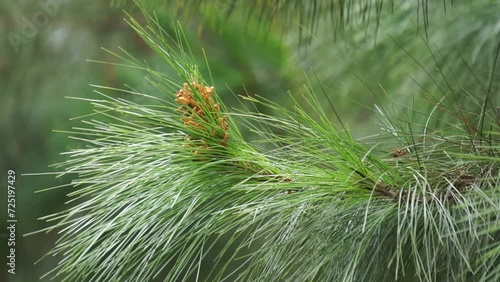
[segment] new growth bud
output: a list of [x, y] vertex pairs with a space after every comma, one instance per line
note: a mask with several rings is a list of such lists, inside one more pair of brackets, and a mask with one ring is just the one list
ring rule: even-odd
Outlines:
[[215, 90], [213, 86], [204, 86], [194, 81], [190, 84], [184, 83], [182, 88], [175, 95], [176, 97], [175, 102], [180, 105], [177, 111], [182, 112], [183, 116], [181, 120], [185, 126], [195, 132], [190, 134], [185, 138], [188, 143], [183, 147], [194, 148], [196, 154], [201, 153], [200, 149], [209, 149], [210, 145], [204, 137], [210, 137], [219, 140], [219, 144], [227, 147], [229, 123], [227, 121], [227, 117], [222, 115], [221, 108], [219, 104], [214, 103], [213, 95]]

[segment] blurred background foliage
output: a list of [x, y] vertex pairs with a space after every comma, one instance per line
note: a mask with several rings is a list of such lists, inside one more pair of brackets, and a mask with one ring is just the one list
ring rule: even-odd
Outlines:
[[[374, 103], [386, 107], [397, 116], [405, 114], [407, 106], [414, 106], [427, 113], [446, 94], [442, 102], [454, 108], [460, 106], [468, 111], [464, 114], [474, 123], [485, 93], [492, 93], [489, 103], [494, 107], [499, 107], [498, 73], [493, 70], [500, 29], [500, 2], [487, 0], [469, 1], [250, 1], [215, 0], [211, 1], [177, 1], [158, 0], [147, 2], [168, 29], [172, 21], [179, 20], [191, 42], [191, 47], [207, 78], [208, 70], [201, 49], [204, 48], [215, 85], [228, 106], [243, 109], [235, 95], [259, 94], [287, 106], [287, 90], [299, 96], [304, 91], [302, 85], [310, 83], [320, 93], [326, 93], [321, 99], [334, 120], [334, 114], [326, 99], [327, 95], [344, 122], [354, 129], [357, 137], [377, 133]], [[131, 1], [21, 1], [0, 3], [0, 84], [2, 90], [0, 108], [1, 171], [5, 182], [7, 169], [15, 169], [17, 176], [17, 275], [7, 277], [2, 263], [0, 281], [35, 281], [57, 262], [53, 258], [34, 265], [54, 244], [57, 234], [21, 236], [46, 226], [37, 217], [62, 210], [67, 190], [59, 189], [34, 194], [38, 190], [64, 184], [68, 179], [54, 179], [54, 175], [26, 176], [21, 174], [56, 171], [46, 167], [65, 159], [60, 153], [79, 146], [79, 142], [53, 130], [64, 131], [79, 125], [69, 119], [87, 114], [91, 111], [90, 105], [64, 97], [92, 97], [91, 84], [122, 88], [126, 85], [142, 92], [171, 99], [174, 93], [159, 93], [142, 74], [127, 68], [88, 62], [87, 59], [117, 63], [118, 59], [103, 51], [101, 47], [114, 51], [121, 47], [161, 72], [165, 67], [123, 20], [125, 10], [140, 20], [141, 16]], [[442, 111], [433, 121], [438, 125], [458, 117]], [[2, 253], [6, 253], [5, 230], [2, 226]], [[423, 124], [426, 114], [415, 118], [414, 122]], [[1, 226], [6, 225], [6, 215], [1, 212]], [[0, 193], [2, 203], [6, 203], [6, 193]], [[251, 139], [250, 132], [243, 132]]]

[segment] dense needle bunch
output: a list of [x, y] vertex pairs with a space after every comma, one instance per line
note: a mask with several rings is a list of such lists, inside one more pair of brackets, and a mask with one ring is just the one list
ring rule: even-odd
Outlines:
[[[68, 152], [69, 159], [60, 165], [66, 174], [76, 174], [72, 196], [76, 204], [65, 211], [44, 218], [57, 224], [45, 230], [62, 229], [62, 238], [49, 254], [62, 257], [61, 263], [49, 273], [65, 281], [228, 281], [498, 281], [500, 276], [500, 249], [499, 154], [497, 118], [487, 105], [497, 105], [480, 91], [477, 96], [480, 127], [473, 136], [468, 133], [469, 124], [450, 123], [443, 129], [432, 122], [444, 119], [433, 114], [445, 101], [441, 100], [427, 116], [424, 125], [413, 121], [413, 116], [421, 113], [413, 104], [408, 107], [411, 116], [401, 122], [389, 118], [384, 108], [380, 110], [382, 133], [374, 139], [356, 140], [342, 123], [335, 125], [314, 90], [308, 87], [300, 100], [290, 94], [291, 110], [261, 96], [244, 96], [245, 101], [251, 103], [257, 111], [250, 110], [228, 116], [245, 118], [250, 132], [258, 135], [254, 143], [246, 142], [233, 120], [231, 128], [231, 143], [229, 143], [229, 121], [213, 86], [206, 86], [198, 69], [183, 48], [185, 36], [180, 31], [176, 33], [179, 42], [165, 43], [164, 30], [156, 18], [144, 13], [148, 24], [145, 28], [131, 17], [130, 24], [183, 80], [171, 79], [134, 59], [126, 59], [134, 69], [143, 69], [159, 81], [158, 88], [176, 94], [177, 112], [169, 111], [172, 103], [142, 93], [162, 106], [141, 105], [98, 92], [107, 99], [94, 101], [95, 112], [104, 116], [104, 121], [96, 119], [88, 123], [92, 128], [79, 128], [73, 133], [91, 137], [86, 147]], [[271, 110], [280, 117], [259, 112], [259, 107]], [[188, 155], [178, 149], [182, 146], [188, 149]], [[119, 122], [105, 122], [110, 117]]]
[[227, 121], [227, 117], [221, 114], [220, 105], [214, 102], [212, 96], [215, 90], [213, 86], [204, 86], [194, 81], [190, 84], [184, 83], [182, 88], [176, 94], [175, 102], [181, 105], [177, 110], [183, 113], [182, 121], [185, 126], [191, 129], [198, 134], [189, 134], [186, 138], [187, 143], [186, 147], [199, 147], [194, 153], [199, 153], [199, 149], [207, 149], [209, 146], [203, 136], [208, 136], [215, 139], [223, 146], [227, 146], [229, 125]]

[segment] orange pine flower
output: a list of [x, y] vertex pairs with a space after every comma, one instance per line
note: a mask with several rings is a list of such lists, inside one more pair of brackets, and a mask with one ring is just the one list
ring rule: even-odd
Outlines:
[[[186, 127], [196, 129], [202, 136], [194, 136], [188, 135], [185, 140], [190, 143], [185, 147], [197, 147], [195, 154], [201, 153], [200, 149], [208, 149], [209, 145], [202, 137], [203, 135], [208, 136], [212, 136], [219, 139], [219, 144], [226, 146], [229, 138], [228, 130], [229, 128], [227, 117], [222, 115], [220, 105], [215, 103], [212, 97], [215, 91], [214, 87], [204, 86], [194, 81], [190, 84], [184, 83], [182, 88], [175, 95], [175, 102], [180, 105], [177, 111], [182, 112], [184, 117], [181, 120]], [[199, 146], [201, 140], [203, 145]]]

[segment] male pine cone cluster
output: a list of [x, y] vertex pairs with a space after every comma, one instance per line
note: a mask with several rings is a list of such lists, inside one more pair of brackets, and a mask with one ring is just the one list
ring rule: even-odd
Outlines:
[[192, 130], [195, 134], [189, 134], [186, 138], [187, 143], [185, 147], [195, 148], [195, 154], [199, 154], [202, 150], [210, 148], [210, 140], [206, 140], [202, 137], [208, 137], [212, 140], [218, 140], [220, 145], [227, 146], [228, 136], [228, 129], [229, 125], [227, 121], [227, 117], [222, 115], [219, 104], [215, 103], [212, 97], [215, 90], [213, 86], [210, 87], [201, 85], [194, 81], [190, 84], [184, 83], [182, 88], [176, 94], [175, 102], [181, 106], [177, 110], [183, 113], [182, 121], [184, 125]]

